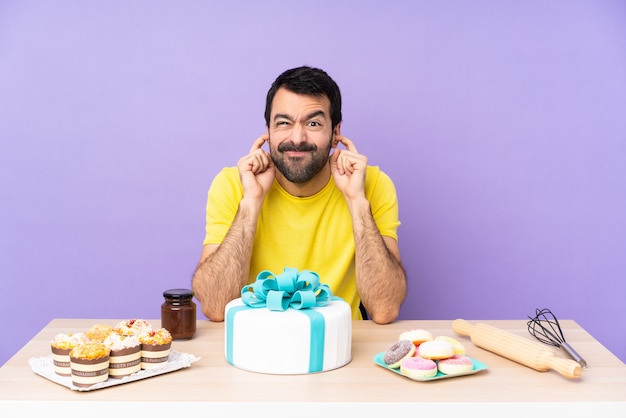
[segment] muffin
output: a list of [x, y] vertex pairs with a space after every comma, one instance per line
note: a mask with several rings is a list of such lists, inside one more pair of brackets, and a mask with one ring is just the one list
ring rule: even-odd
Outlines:
[[141, 319], [130, 319], [130, 320], [118, 322], [114, 327], [114, 331], [118, 334], [124, 336], [129, 336], [133, 335], [138, 336], [152, 329], [151, 325], [148, 321]]
[[142, 334], [138, 337], [141, 343], [141, 369], [151, 369], [164, 367], [167, 364], [171, 346], [172, 338], [171, 332], [164, 328], [153, 329]]
[[101, 382], [108, 380], [109, 372], [109, 360], [110, 350], [106, 345], [100, 342], [89, 342], [78, 345], [70, 350], [70, 362], [72, 383], [76, 386], [81, 387], [88, 387]]
[[116, 333], [111, 333], [103, 343], [110, 349], [109, 362], [109, 378], [123, 378], [141, 370], [141, 344], [137, 336], [124, 336]]
[[95, 324], [84, 334], [93, 342], [98, 342], [102, 343], [113, 331], [113, 327], [109, 325], [105, 324]]
[[57, 334], [51, 342], [51, 348], [53, 361], [53, 365], [55, 373], [62, 376], [71, 376], [70, 357], [70, 353], [71, 349], [80, 344], [87, 342], [89, 340], [84, 333], [75, 333], [73, 334]]

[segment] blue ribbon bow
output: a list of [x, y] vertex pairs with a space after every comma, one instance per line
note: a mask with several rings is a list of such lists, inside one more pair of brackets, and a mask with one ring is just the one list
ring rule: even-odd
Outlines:
[[243, 287], [241, 291], [242, 301], [247, 305], [253, 308], [266, 307], [270, 310], [277, 311], [284, 311], [289, 308], [298, 309], [305, 309], [317, 306], [325, 306], [333, 297], [331, 290], [326, 284], [320, 284], [319, 274], [305, 269], [299, 273], [296, 268], [285, 267], [283, 273], [278, 276], [267, 270], [258, 273], [255, 283]]

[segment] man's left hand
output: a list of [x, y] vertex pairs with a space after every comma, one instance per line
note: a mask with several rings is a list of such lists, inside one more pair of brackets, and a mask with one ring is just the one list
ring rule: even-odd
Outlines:
[[365, 155], [359, 154], [353, 142], [349, 139], [341, 135], [335, 135], [335, 140], [343, 145], [347, 148], [343, 150], [336, 148], [331, 155], [330, 160], [331, 173], [337, 186], [342, 192], [347, 200], [352, 201], [359, 198], [364, 197], [364, 188], [366, 171], [368, 160]]

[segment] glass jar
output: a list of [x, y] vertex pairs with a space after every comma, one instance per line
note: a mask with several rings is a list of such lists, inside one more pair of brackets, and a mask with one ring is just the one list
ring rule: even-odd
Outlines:
[[161, 306], [161, 326], [166, 329], [171, 333], [174, 340], [179, 340], [190, 339], [195, 335], [196, 329], [196, 303], [192, 300], [194, 291], [187, 289], [170, 289], [163, 292], [165, 301]]

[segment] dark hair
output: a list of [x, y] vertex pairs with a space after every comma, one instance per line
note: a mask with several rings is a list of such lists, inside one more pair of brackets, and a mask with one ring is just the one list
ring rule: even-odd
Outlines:
[[338, 86], [332, 78], [323, 70], [306, 66], [289, 69], [278, 76], [267, 93], [265, 112], [265, 116], [266, 126], [269, 127], [272, 104], [276, 92], [282, 87], [294, 93], [304, 95], [321, 97], [327, 96], [330, 102], [330, 115], [333, 130], [342, 120], [341, 105], [341, 94]]

